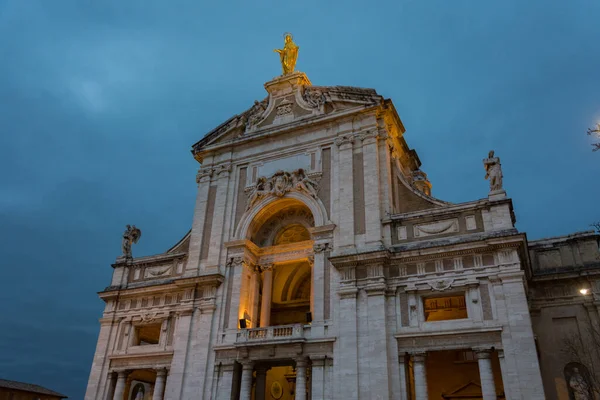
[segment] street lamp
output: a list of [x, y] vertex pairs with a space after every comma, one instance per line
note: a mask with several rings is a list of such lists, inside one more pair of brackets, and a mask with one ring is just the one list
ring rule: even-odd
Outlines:
[[589, 289], [585, 288], [583, 288], [578, 291], [583, 295], [587, 295], [589, 293]]

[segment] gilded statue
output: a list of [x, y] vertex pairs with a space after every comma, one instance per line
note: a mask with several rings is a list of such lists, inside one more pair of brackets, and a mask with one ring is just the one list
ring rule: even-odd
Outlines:
[[276, 49], [273, 51], [279, 53], [280, 57], [280, 61], [282, 66], [283, 71], [283, 75], [287, 75], [294, 72], [295, 66], [297, 59], [299, 47], [293, 42], [293, 37], [291, 33], [284, 33], [284, 49]]

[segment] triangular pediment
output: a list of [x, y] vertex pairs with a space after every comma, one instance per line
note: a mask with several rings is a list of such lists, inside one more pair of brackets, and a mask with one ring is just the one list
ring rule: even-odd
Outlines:
[[263, 101], [255, 101], [251, 107], [239, 114], [232, 117], [207, 134], [204, 138], [193, 146], [193, 153], [197, 154], [204, 148], [227, 143], [231, 143], [291, 124], [308, 119], [318, 119], [347, 111], [354, 108], [360, 110], [367, 106], [375, 106], [383, 103], [384, 99], [374, 89], [370, 89], [346, 86], [313, 86], [304, 73], [298, 72], [290, 75], [279, 77], [265, 84], [265, 88], [269, 94]]

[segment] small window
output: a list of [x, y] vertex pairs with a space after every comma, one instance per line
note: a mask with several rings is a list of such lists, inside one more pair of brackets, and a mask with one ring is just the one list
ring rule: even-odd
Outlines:
[[436, 321], [463, 319], [468, 318], [465, 299], [465, 295], [457, 295], [453, 296], [441, 297], [424, 298], [425, 321], [429, 322]]
[[136, 338], [135, 345], [143, 346], [144, 345], [154, 345], [159, 344], [160, 334], [161, 328], [161, 324], [151, 324], [147, 325], [143, 325], [136, 327]]

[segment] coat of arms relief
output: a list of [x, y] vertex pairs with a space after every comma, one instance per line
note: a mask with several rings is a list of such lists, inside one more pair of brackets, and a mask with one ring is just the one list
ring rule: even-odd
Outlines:
[[258, 178], [255, 185], [246, 189], [248, 196], [247, 210], [249, 209], [257, 202], [261, 199], [269, 196], [282, 197], [287, 193], [291, 191], [297, 191], [305, 193], [314, 198], [317, 198], [318, 184], [317, 179], [320, 174], [312, 174], [309, 176], [302, 167], [290, 173], [285, 171], [280, 170], [276, 172], [269, 178], [262, 176]]

